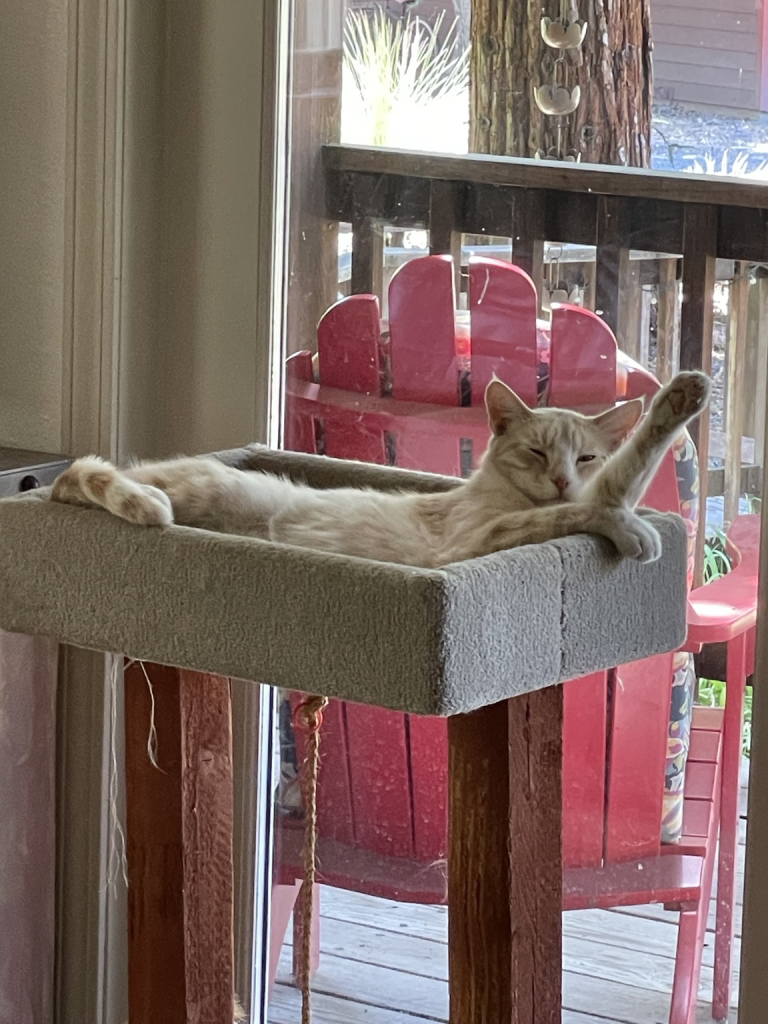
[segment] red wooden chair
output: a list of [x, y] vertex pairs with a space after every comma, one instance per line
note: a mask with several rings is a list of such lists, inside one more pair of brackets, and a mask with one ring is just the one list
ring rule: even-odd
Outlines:
[[[481, 395], [494, 372], [533, 405], [542, 397], [553, 404], [597, 412], [622, 397], [653, 393], [659, 386], [648, 372], [619, 356], [611, 330], [591, 312], [566, 305], [555, 310], [547, 353], [536, 320], [536, 294], [530, 278], [511, 264], [474, 258], [469, 273], [470, 332], [457, 325], [450, 258], [429, 257], [408, 262], [395, 276], [390, 287], [388, 337], [383, 332], [375, 296], [354, 295], [331, 308], [319, 324], [317, 360], [302, 352], [288, 360], [286, 435], [287, 448], [464, 476], [481, 456], [488, 434]], [[666, 654], [566, 683], [564, 693], [563, 844], [565, 909], [662, 902], [681, 911], [670, 1024], [693, 1022], [722, 803], [723, 808], [715, 1008], [728, 1007], [729, 994], [741, 702], [749, 657], [744, 638], [753, 630], [756, 599], [753, 524], [738, 523], [732, 534], [735, 547], [746, 545], [751, 553], [728, 578], [691, 594], [691, 650], [720, 639], [729, 642], [728, 710], [696, 708], [687, 767], [683, 834], [679, 843], [663, 846], [660, 839], [673, 655]], [[319, 877], [327, 884], [403, 901], [441, 903], [446, 901], [447, 809], [447, 738], [445, 721], [333, 701], [325, 714], [318, 803]], [[272, 975], [301, 879], [301, 830], [284, 823], [274, 910]], [[670, 454], [646, 496], [646, 503], [666, 512], [680, 509], [674, 463]]]
[[[692, 592], [689, 601], [687, 650], [699, 652], [706, 643], [725, 643], [727, 651], [726, 684], [727, 699], [725, 708], [722, 771], [722, 799], [720, 815], [716, 917], [713, 1016], [718, 1021], [728, 1016], [732, 981], [733, 911], [738, 837], [741, 752], [743, 724], [745, 680], [754, 672], [760, 535], [760, 515], [745, 515], [737, 518], [728, 532], [728, 551], [733, 569], [730, 573]], [[681, 934], [687, 926], [683, 912], [680, 926]]]

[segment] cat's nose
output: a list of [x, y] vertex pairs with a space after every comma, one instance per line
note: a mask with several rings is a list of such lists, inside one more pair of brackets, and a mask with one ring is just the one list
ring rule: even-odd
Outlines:
[[569, 484], [569, 480], [565, 476], [561, 475], [552, 479], [552, 481], [557, 488], [559, 493], [562, 495], [567, 489]]

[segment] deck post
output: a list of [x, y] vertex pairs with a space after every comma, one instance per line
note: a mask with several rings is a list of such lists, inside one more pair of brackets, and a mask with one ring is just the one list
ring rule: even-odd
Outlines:
[[339, 141], [341, 121], [342, 39], [345, 6], [338, 0], [315, 0], [313, 4], [299, 5], [294, 15], [291, 76], [291, 158], [290, 217], [287, 282], [287, 342], [289, 354], [302, 349], [314, 349], [317, 323], [324, 312], [338, 298], [338, 223], [326, 215], [325, 208], [325, 183], [322, 171], [322, 144]]
[[628, 344], [628, 335], [636, 329], [637, 305], [633, 297], [639, 286], [639, 280], [633, 280], [630, 261], [631, 223], [629, 206], [621, 198], [600, 196], [597, 202], [595, 288], [595, 302], [600, 315], [611, 328], [616, 336], [620, 348], [634, 358], [636, 354], [636, 345]]
[[[230, 696], [229, 679], [156, 665], [131, 663], [125, 673], [126, 774], [129, 938], [128, 943], [130, 1024], [222, 1024], [233, 1019], [234, 979], [233, 921], [233, 803]], [[153, 721], [157, 739], [155, 768], [147, 751]]]
[[450, 779], [449, 933], [450, 1024], [560, 1024], [562, 996], [562, 686], [554, 686], [449, 719]]
[[[683, 295], [680, 332], [680, 370], [700, 369], [709, 375], [712, 371], [713, 296], [716, 274], [716, 262], [718, 235], [718, 209], [713, 206], [692, 203], [685, 206], [683, 226]], [[700, 506], [703, 511], [706, 507], [708, 475], [707, 473], [710, 429], [710, 410], [708, 407], [688, 428], [698, 450], [700, 470]], [[705, 530], [702, 526], [697, 535], [694, 585], [701, 585], [703, 577]]]

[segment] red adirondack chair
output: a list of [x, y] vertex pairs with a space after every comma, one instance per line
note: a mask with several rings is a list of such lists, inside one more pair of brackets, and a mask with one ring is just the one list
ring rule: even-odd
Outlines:
[[[451, 258], [427, 257], [403, 265], [390, 284], [388, 325], [382, 325], [376, 296], [355, 294], [332, 307], [319, 324], [317, 358], [304, 351], [288, 359], [286, 448], [460, 476], [476, 465], [489, 436], [481, 397], [494, 372], [527, 401], [598, 411], [623, 398], [652, 393], [660, 386], [648, 372], [620, 355], [610, 329], [594, 314], [571, 305], [555, 309], [549, 333], [536, 320], [537, 298], [531, 278], [509, 263], [473, 258], [469, 270], [469, 328], [456, 313]], [[715, 1008], [727, 1007], [730, 995], [734, 843], [737, 835], [741, 702], [751, 649], [745, 640], [754, 630], [756, 599], [755, 523], [754, 518], [732, 530], [733, 544], [749, 553], [727, 578], [691, 594], [690, 650], [721, 639], [729, 642], [728, 710], [696, 708], [687, 765], [683, 835], [677, 844], [663, 846], [660, 839], [673, 655], [669, 653], [569, 682], [564, 691], [563, 844], [565, 909], [663, 902], [681, 912], [670, 1024], [691, 1024], [694, 1015], [722, 804], [723, 817], [719, 887]], [[334, 701], [325, 712], [318, 794], [319, 878], [327, 884], [403, 901], [442, 903], [446, 901], [447, 811], [447, 738], [445, 721]], [[272, 977], [301, 879], [301, 830], [284, 823], [273, 909]], [[663, 511], [680, 510], [674, 461], [670, 454], [648, 492], [645, 503]]]

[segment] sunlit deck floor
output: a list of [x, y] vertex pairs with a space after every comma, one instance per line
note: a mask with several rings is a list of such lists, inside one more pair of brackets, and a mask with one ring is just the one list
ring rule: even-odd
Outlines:
[[[447, 953], [447, 911], [442, 907], [401, 904], [323, 886], [321, 892], [321, 962], [314, 983], [314, 1024], [419, 1024], [448, 1021]], [[667, 1024], [677, 935], [677, 915], [654, 905], [610, 911], [588, 910], [564, 914], [564, 1001], [563, 1024]], [[300, 993], [290, 982], [291, 951], [289, 934], [270, 1004], [267, 1024], [296, 1024], [300, 1019]], [[704, 954], [697, 1024], [710, 1021], [714, 931], [714, 900], [710, 908], [709, 930]], [[742, 842], [739, 855], [735, 961], [738, 970], [741, 930], [745, 824], [742, 820]], [[729, 1021], [736, 1022], [736, 1009], [732, 1009]], [[735, 976], [734, 1003], [738, 986]]]

